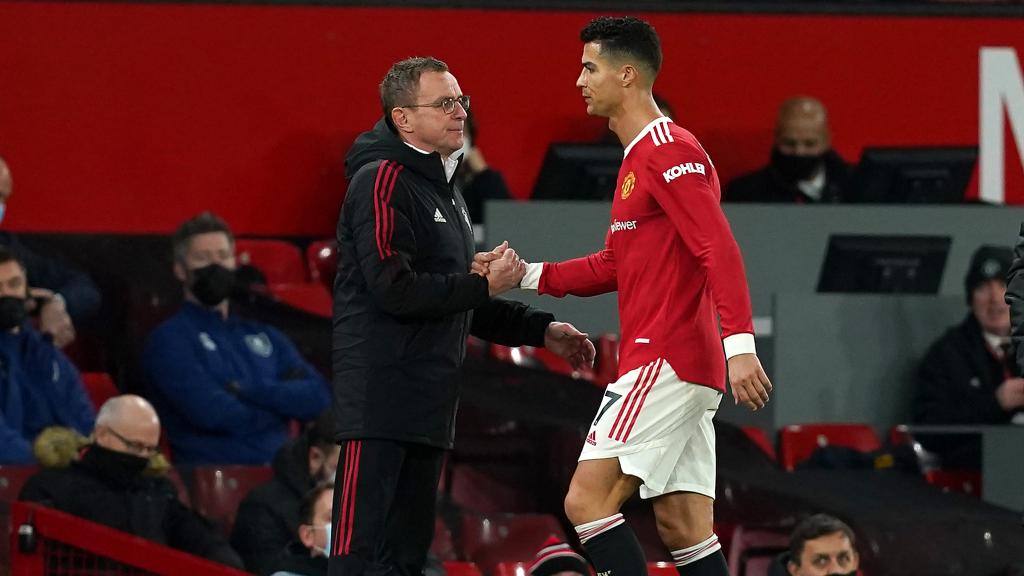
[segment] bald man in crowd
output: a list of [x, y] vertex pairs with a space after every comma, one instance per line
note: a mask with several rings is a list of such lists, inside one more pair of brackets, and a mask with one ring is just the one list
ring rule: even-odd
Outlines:
[[160, 422], [154, 408], [144, 399], [133, 394], [113, 397], [102, 406], [97, 416], [93, 442], [70, 467], [44, 469], [25, 484], [18, 499], [38, 503], [128, 533], [202, 557], [238, 568], [243, 567], [240, 558], [213, 526], [180, 502], [174, 485], [160, 473], [147, 469], [151, 458], [159, 451]]
[[849, 200], [851, 168], [831, 147], [831, 135], [827, 110], [819, 100], [809, 97], [797, 97], [785, 100], [779, 111], [769, 166], [735, 179], [727, 186], [723, 200], [729, 202], [804, 203], [837, 203]]

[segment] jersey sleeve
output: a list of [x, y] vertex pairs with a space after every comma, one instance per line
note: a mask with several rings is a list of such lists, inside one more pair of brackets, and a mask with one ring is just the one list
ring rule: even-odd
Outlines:
[[587, 256], [556, 263], [529, 264], [527, 274], [520, 286], [524, 289], [535, 289], [540, 294], [562, 297], [568, 294], [576, 296], [592, 296], [615, 291], [617, 287], [617, 278], [614, 253], [610, 244], [610, 231], [606, 236], [604, 249]]
[[652, 188], [654, 197], [674, 225], [688, 250], [696, 257], [707, 274], [712, 296], [720, 320], [727, 357], [753, 351], [753, 330], [751, 306], [742, 256], [720, 205], [720, 191], [714, 168], [705, 152], [695, 143], [678, 140], [653, 149], [647, 168], [651, 181], [656, 183]]

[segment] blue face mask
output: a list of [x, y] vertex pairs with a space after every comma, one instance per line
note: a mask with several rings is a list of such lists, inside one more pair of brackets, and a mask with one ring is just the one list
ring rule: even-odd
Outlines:
[[329, 522], [324, 525], [325, 537], [325, 548], [321, 549], [315, 546], [313, 547], [314, 551], [322, 553], [326, 557], [330, 556], [329, 552], [331, 545], [332, 524]]
[[1, 224], [4, 217], [6, 209], [6, 204], [4, 203], [0, 203], [0, 222]]

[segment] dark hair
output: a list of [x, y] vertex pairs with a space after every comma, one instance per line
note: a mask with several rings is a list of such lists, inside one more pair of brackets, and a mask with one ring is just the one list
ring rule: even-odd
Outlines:
[[325, 491], [334, 490], [334, 483], [325, 481], [318, 484], [304, 495], [300, 502], [299, 511], [299, 515], [300, 525], [312, 525], [316, 503]]
[[800, 560], [806, 541], [837, 533], [841, 533], [849, 540], [851, 547], [855, 546], [855, 535], [849, 526], [835, 517], [825, 514], [816, 514], [805, 519], [798, 524], [791, 535], [789, 548], [790, 558], [793, 563], [800, 565]]
[[174, 257], [176, 261], [183, 262], [187, 255], [192, 237], [202, 234], [217, 232], [226, 234], [230, 243], [234, 245], [234, 237], [228, 225], [219, 217], [211, 212], [206, 211], [182, 223], [174, 232], [171, 240]]
[[380, 96], [383, 114], [388, 125], [394, 130], [390, 116], [393, 108], [405, 105], [415, 104], [415, 99], [418, 93], [420, 76], [425, 72], [448, 72], [447, 64], [433, 57], [412, 57], [393, 64], [383, 79], [380, 85]]
[[590, 21], [580, 34], [580, 40], [585, 43], [595, 42], [599, 44], [601, 55], [616, 59], [634, 59], [645, 66], [656, 75], [660, 70], [662, 63], [662, 55], [659, 37], [653, 27], [647, 22], [631, 16], [619, 17], [600, 16]]
[[328, 408], [315, 420], [310, 424], [306, 431], [309, 448], [315, 447], [326, 453], [337, 444], [334, 439], [334, 423], [332, 410]]
[[0, 245], [0, 265], [12, 261], [17, 263], [24, 273], [25, 268], [24, 264], [14, 253], [9, 247], [4, 245]]

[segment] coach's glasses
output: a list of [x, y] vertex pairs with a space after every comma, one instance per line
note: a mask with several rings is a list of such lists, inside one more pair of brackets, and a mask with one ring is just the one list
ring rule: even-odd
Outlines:
[[130, 452], [140, 456], [147, 457], [153, 456], [155, 454], [159, 451], [159, 445], [148, 445], [144, 443], [128, 439], [117, 432], [108, 426], [105, 428], [120, 441], [121, 441]]
[[445, 98], [437, 102], [429, 104], [420, 104], [401, 106], [403, 108], [417, 108], [421, 107], [436, 108], [440, 108], [444, 114], [450, 114], [454, 113], [456, 103], [460, 104], [464, 111], [468, 112], [470, 108], [470, 95], [463, 95], [456, 98], [450, 97]]

